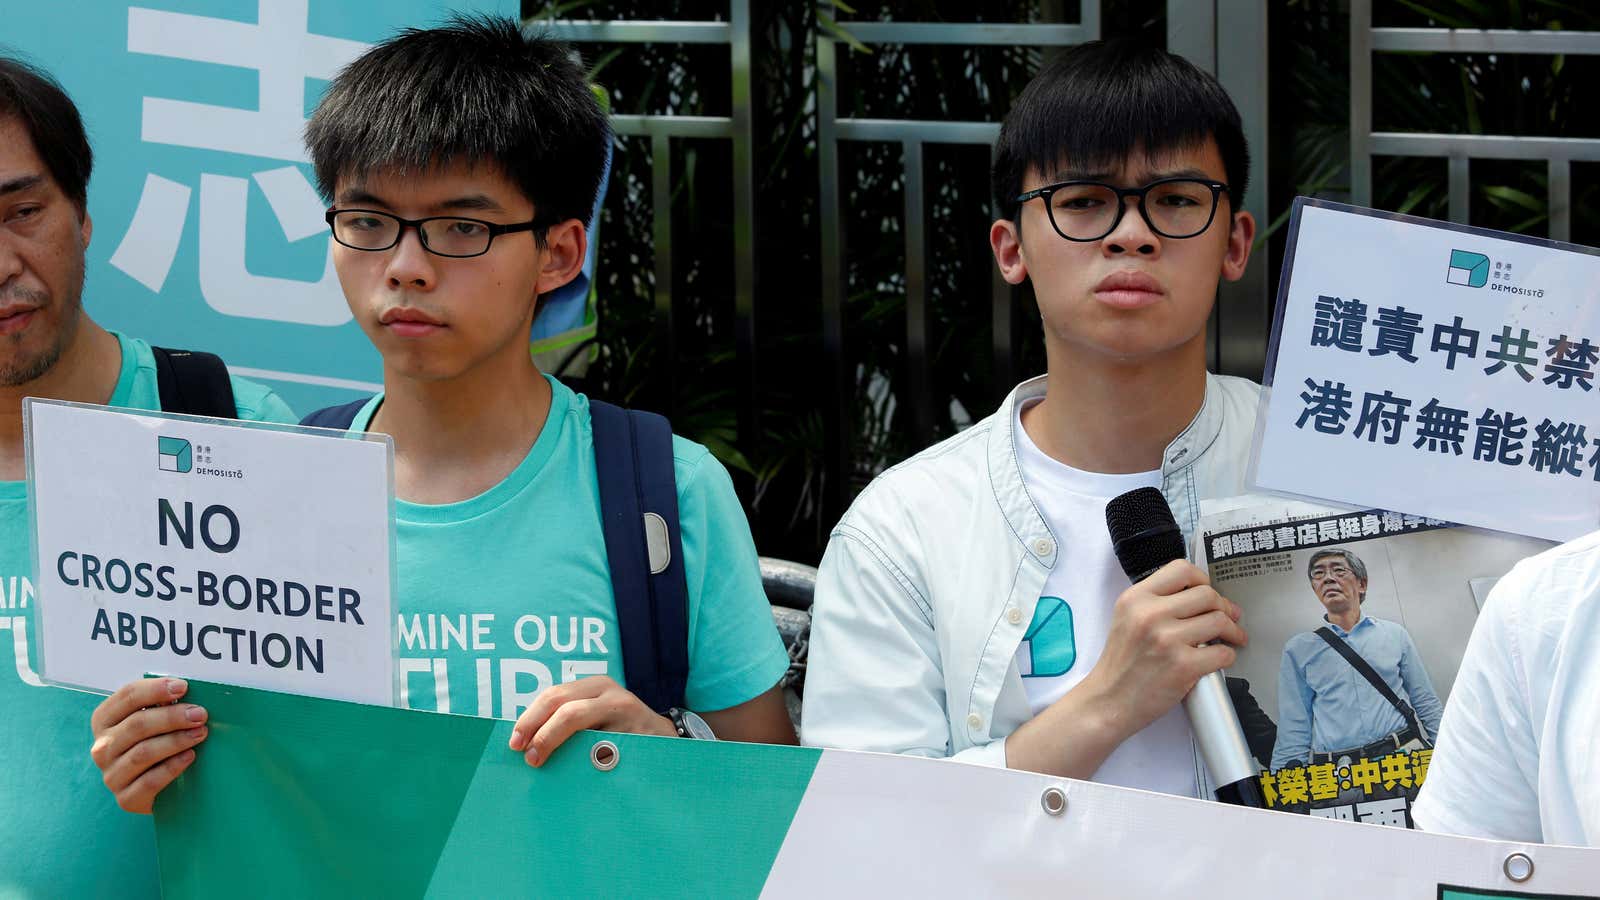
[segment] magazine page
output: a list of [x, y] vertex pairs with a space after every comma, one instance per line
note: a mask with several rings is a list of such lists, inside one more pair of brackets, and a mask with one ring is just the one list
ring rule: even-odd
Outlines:
[[1425, 779], [1442, 712], [1479, 610], [1493, 583], [1518, 561], [1553, 546], [1550, 542], [1377, 509], [1354, 510], [1262, 497], [1256, 502], [1223, 501], [1202, 516], [1196, 558], [1207, 567], [1214, 587], [1241, 607], [1250, 642], [1226, 675], [1228, 689], [1259, 770], [1262, 792], [1270, 808], [1331, 818], [1411, 827], [1410, 806]]

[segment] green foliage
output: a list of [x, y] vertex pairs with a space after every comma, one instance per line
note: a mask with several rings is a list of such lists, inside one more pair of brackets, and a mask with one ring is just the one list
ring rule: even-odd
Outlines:
[[[1593, 86], [1600, 77], [1600, 61], [1593, 57], [1419, 53], [1377, 53], [1373, 62], [1372, 120], [1375, 131], [1575, 137], [1600, 137]], [[1273, 176], [1278, 185], [1292, 185], [1294, 192], [1343, 198], [1348, 196], [1349, 22], [1339, 0], [1290, 0], [1272, 18], [1273, 46], [1288, 50], [1271, 58], [1273, 135], [1277, 140], [1287, 136], [1288, 153], [1280, 143], [1273, 162], [1288, 167], [1288, 180]], [[1375, 3], [1374, 26], [1600, 31], [1600, 5], [1552, 0], [1395, 0]], [[1473, 161], [1470, 222], [1495, 229], [1543, 235], [1548, 231], [1547, 174], [1544, 162]], [[1438, 218], [1448, 218], [1447, 164], [1444, 159], [1376, 158], [1373, 179], [1373, 202], [1376, 207]], [[1573, 239], [1593, 243], [1600, 228], [1594, 213], [1598, 186], [1583, 163], [1574, 166]], [[1281, 195], [1273, 195], [1275, 209], [1287, 202]]]
[[[843, 358], [831, 358], [823, 341], [820, 207], [816, 51], [818, 34], [837, 42], [839, 116], [997, 122], [1044, 58], [1033, 49], [863, 45], [850, 32], [851, 21], [1077, 21], [1076, 0], [1010, 0], [960, 5], [932, 0], [752, 0], [756, 196], [755, 384], [737, 350], [729, 144], [718, 140], [673, 140], [670, 243], [653, 244], [651, 144], [647, 138], [620, 137], [600, 232], [601, 338], [585, 389], [601, 397], [667, 412], [680, 432], [709, 446], [734, 473], [763, 553], [817, 560], [838, 512], [825, 503], [836, 478], [851, 497], [882, 469], [988, 413], [1013, 382], [1045, 368], [1037, 312], [1026, 290], [1009, 298], [1014, 334], [994, 335], [993, 265], [985, 237], [991, 218], [986, 147], [925, 146], [924, 197], [928, 303], [927, 380], [931, 421], [915, 429], [906, 324], [904, 161], [899, 144], [845, 143], [840, 150], [846, 285]], [[1379, 130], [1577, 136], [1600, 133], [1594, 91], [1600, 58], [1379, 53], [1374, 68], [1374, 124]], [[1348, 197], [1349, 24], [1344, 0], [1278, 0], [1270, 11], [1269, 210], [1276, 227], [1296, 193]], [[721, 46], [588, 44], [581, 49], [616, 113], [724, 116], [731, 112], [729, 50]], [[1552, 0], [1379, 0], [1376, 25], [1600, 30], [1600, 5]], [[1475, 224], [1539, 234], [1548, 228], [1544, 163], [1475, 162], [1471, 216]], [[1381, 207], [1441, 218], [1448, 212], [1444, 160], [1379, 158], [1374, 165], [1374, 203]], [[525, 14], [568, 18], [718, 20], [729, 15], [725, 0], [572, 0], [526, 4]], [[1163, 42], [1167, 0], [1106, 0], [1102, 32]], [[849, 464], [840, 472], [825, 461], [824, 411], [834, 403], [836, 377], [849, 395]], [[1600, 244], [1594, 167], [1574, 165], [1573, 239]], [[671, 329], [658, 316], [654, 255], [671, 254]], [[752, 390], [759, 407], [759, 427], [741, 429], [739, 403]], [[1281, 259], [1281, 229], [1267, 257]]]
[[[932, 2], [830, 4], [813, 0], [752, 3], [757, 195], [756, 393], [761, 417], [756, 434], [740, 433], [738, 405], [746, 370], [735, 351], [732, 208], [726, 180], [734, 162], [727, 141], [673, 140], [670, 341], [657, 316], [652, 210], [651, 146], [648, 139], [620, 137], [600, 230], [600, 349], [583, 387], [596, 395], [669, 413], [680, 433], [706, 444], [735, 474], [763, 552], [815, 561], [839, 510], [826, 508], [831, 479], [843, 478], [851, 496], [883, 468], [987, 413], [1008, 386], [996, 383], [990, 307], [992, 263], [984, 236], [990, 220], [987, 147], [928, 147], [925, 183], [929, 305], [929, 359], [933, 420], [921, 435], [911, 429], [905, 320], [904, 171], [900, 145], [848, 144], [841, 149], [842, 195], [848, 241], [843, 377], [852, 393], [848, 471], [832, 471], [825, 461], [823, 415], [834, 376], [822, 342], [816, 47], [818, 33], [839, 42], [840, 115], [997, 121], [1041, 61], [1030, 50], [865, 46], [850, 35], [848, 22], [879, 19], [1012, 21], [1078, 15], [1060, 3], [1007, 0], [951, 15]], [[581, 48], [597, 81], [608, 90], [613, 113], [729, 115], [729, 52], [723, 47], [589, 44]], [[524, 10], [530, 17], [725, 20], [727, 3], [667, 0], [642, 13], [637, 3], [577, 0]], [[1019, 373], [1043, 370], [1035, 316], [1023, 312], [1030, 300], [1017, 298], [1017, 317], [1035, 330], [1018, 329]]]

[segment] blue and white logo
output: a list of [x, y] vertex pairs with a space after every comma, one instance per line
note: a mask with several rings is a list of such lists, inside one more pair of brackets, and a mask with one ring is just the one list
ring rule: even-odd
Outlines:
[[1070, 672], [1076, 661], [1075, 635], [1072, 609], [1062, 598], [1046, 596], [1039, 599], [1033, 619], [1023, 638], [1022, 650], [1018, 656], [1022, 677], [1056, 677]]
[[1466, 250], [1452, 249], [1446, 279], [1448, 283], [1476, 288], [1481, 288], [1488, 282], [1490, 271], [1490, 258], [1483, 254]]

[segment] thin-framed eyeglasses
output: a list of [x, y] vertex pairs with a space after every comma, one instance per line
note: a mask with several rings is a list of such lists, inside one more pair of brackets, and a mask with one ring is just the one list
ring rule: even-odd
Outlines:
[[1155, 233], [1170, 240], [1194, 237], [1206, 231], [1213, 221], [1222, 195], [1231, 191], [1226, 183], [1204, 179], [1176, 177], [1158, 180], [1139, 188], [1120, 188], [1103, 182], [1076, 180], [1055, 183], [1021, 194], [1015, 201], [1024, 203], [1035, 198], [1043, 198], [1051, 225], [1061, 237], [1073, 242], [1090, 242], [1102, 240], [1117, 229], [1127, 209], [1126, 198], [1135, 197], [1140, 215]]
[[512, 224], [499, 224], [466, 217], [445, 216], [405, 219], [383, 211], [364, 209], [334, 209], [327, 210], [325, 217], [335, 241], [349, 248], [366, 251], [384, 251], [396, 246], [407, 228], [415, 228], [424, 249], [436, 255], [452, 258], [469, 258], [487, 253], [495, 237], [510, 233], [538, 230], [543, 227], [538, 219]]

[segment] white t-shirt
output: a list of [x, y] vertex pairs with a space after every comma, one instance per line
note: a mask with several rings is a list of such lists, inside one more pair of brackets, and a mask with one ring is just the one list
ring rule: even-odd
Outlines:
[[[1015, 659], [1035, 716], [1075, 687], [1097, 664], [1109, 634], [1115, 599], [1131, 585], [1115, 556], [1105, 521], [1105, 506], [1118, 495], [1143, 487], [1161, 487], [1160, 470], [1130, 474], [1101, 474], [1074, 469], [1046, 455], [1034, 444], [1020, 424], [1021, 407], [1013, 424], [1021, 476], [1061, 550]], [[1180, 705], [1119, 745], [1095, 772], [1092, 781], [1192, 797], [1199, 795], [1192, 733]]]
[[1477, 621], [1441, 720], [1439, 738], [1412, 816], [1419, 828], [1476, 837], [1600, 847], [1600, 652], [1600, 531], [1519, 562], [1493, 589]]

